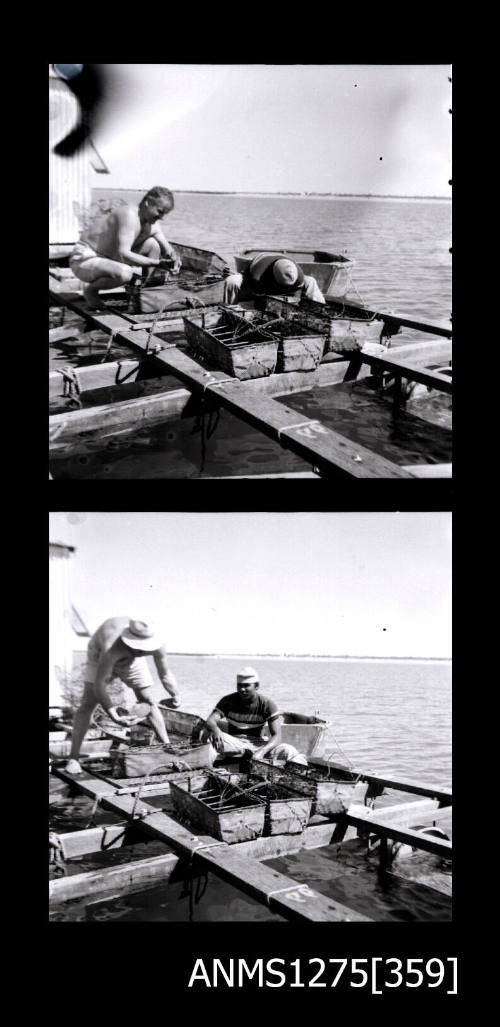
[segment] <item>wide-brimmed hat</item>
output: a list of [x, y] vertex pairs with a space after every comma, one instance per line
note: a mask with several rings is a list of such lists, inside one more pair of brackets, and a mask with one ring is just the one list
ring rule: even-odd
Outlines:
[[292, 260], [279, 253], [266, 253], [264, 254], [258, 254], [251, 262], [249, 266], [249, 272], [252, 278], [256, 281], [260, 281], [265, 272], [270, 268], [273, 277], [277, 285], [283, 287], [293, 287], [298, 288], [302, 286], [304, 282], [304, 275], [302, 269]]
[[138, 620], [130, 620], [127, 628], [125, 628], [121, 635], [122, 641], [130, 648], [143, 651], [152, 652], [158, 649], [163, 645], [163, 641], [156, 631], [154, 625]]
[[251, 667], [247, 666], [237, 673], [237, 683], [259, 683], [259, 678], [255, 670]]

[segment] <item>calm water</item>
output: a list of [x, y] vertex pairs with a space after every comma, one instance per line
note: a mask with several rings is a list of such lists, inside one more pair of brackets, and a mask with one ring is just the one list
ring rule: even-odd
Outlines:
[[[274, 698], [282, 709], [306, 713], [316, 712], [332, 724], [327, 734], [326, 750], [333, 757], [344, 754], [357, 768], [385, 771], [446, 787], [451, 786], [451, 664], [443, 662], [361, 661], [186, 657], [177, 656], [169, 660], [178, 680], [184, 710], [206, 717], [220, 697], [233, 689], [237, 669], [250, 659], [260, 674], [262, 692]], [[396, 877], [381, 881], [376, 870], [376, 860], [368, 861], [364, 851], [347, 853], [339, 864], [333, 860], [333, 852], [324, 849], [319, 853], [300, 853], [269, 861], [271, 866], [378, 920], [441, 920], [450, 918], [450, 900], [436, 891]], [[203, 898], [197, 905], [189, 902], [189, 890], [182, 881], [113, 899], [71, 902], [53, 913], [52, 919], [95, 920], [281, 920], [211, 875]], [[80, 797], [52, 808], [52, 825], [55, 830], [79, 829], [87, 824], [92, 803]], [[160, 842], [114, 852], [112, 863], [164, 852]], [[73, 862], [71, 873], [94, 869], [110, 860], [111, 853], [83, 857]], [[409, 858], [421, 872], [436, 874], [439, 859], [419, 853]], [[111, 822], [117, 818], [99, 811], [96, 823]], [[401, 796], [388, 792], [386, 801], [396, 802]], [[161, 807], [165, 801], [160, 795], [150, 801]]]
[[[451, 208], [447, 201], [417, 201], [287, 197], [237, 196], [177, 193], [175, 209], [163, 223], [168, 238], [216, 251], [233, 267], [234, 255], [245, 249], [262, 247], [324, 249], [347, 255], [355, 261], [353, 281], [364, 303], [373, 306], [449, 325], [451, 308]], [[311, 470], [308, 464], [222, 410], [219, 423], [202, 453], [200, 424], [193, 417], [130, 431], [82, 435], [71, 452], [54, 458], [50, 467], [55, 478], [177, 478]], [[394, 417], [391, 406], [382, 404], [361, 384], [333, 389], [317, 388], [282, 400], [303, 416], [320, 418], [330, 427], [399, 464], [448, 462], [451, 458], [451, 405], [441, 398], [437, 425], [429, 425], [426, 419], [433, 402], [424, 397]], [[95, 191], [95, 198], [138, 200], [140, 192]], [[432, 337], [407, 329], [392, 339], [395, 346]], [[105, 403], [113, 399], [108, 389], [93, 401]]]

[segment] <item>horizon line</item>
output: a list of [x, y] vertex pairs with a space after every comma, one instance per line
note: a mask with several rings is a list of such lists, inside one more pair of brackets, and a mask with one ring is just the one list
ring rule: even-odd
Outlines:
[[[452, 656], [435, 656], [431, 655], [415, 656], [408, 655], [400, 656], [387, 656], [338, 654], [318, 653], [259, 653], [239, 652], [235, 653], [219, 652], [193, 652], [169, 650], [168, 656], [196, 656], [229, 658], [227, 659], [246, 657], [265, 659], [270, 658], [285, 659], [289, 658], [300, 659], [325, 659], [348, 660], [429, 660], [452, 662]], [[72, 650], [76, 652], [85, 650]]]
[[[240, 190], [189, 189], [174, 188], [170, 191], [174, 193], [188, 193], [216, 195], [253, 195], [310, 196], [368, 198], [387, 198], [451, 200], [452, 196], [431, 194], [385, 194], [363, 193], [354, 194], [349, 192], [292, 191]], [[108, 186], [110, 187], [93, 186], [97, 191], [113, 191], [117, 190], [126, 191], [147, 192], [147, 187]]]

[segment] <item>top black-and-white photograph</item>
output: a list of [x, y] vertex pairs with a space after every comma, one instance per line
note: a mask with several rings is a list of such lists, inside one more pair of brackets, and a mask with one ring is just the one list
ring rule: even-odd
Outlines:
[[49, 65], [50, 134], [49, 139], [50, 230], [49, 247], [49, 477], [54, 480], [86, 479], [451, 478], [451, 68], [444, 64], [127, 64]]

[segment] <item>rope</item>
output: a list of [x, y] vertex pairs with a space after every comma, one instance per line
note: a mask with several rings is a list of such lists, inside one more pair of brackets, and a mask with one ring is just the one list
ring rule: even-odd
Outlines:
[[96, 795], [93, 805], [88, 823], [84, 826], [86, 830], [92, 826], [95, 826], [95, 818], [96, 812], [100, 802], [100, 797]]
[[119, 330], [120, 329], [116, 328], [111, 331], [107, 345], [106, 349], [101, 359], [100, 363], [104, 363], [108, 358], [110, 352], [116, 335]]
[[50, 852], [49, 861], [49, 865], [54, 865], [54, 871], [57, 875], [62, 876], [67, 874], [67, 868], [65, 862], [61, 839], [55, 832], [49, 832], [49, 848]]
[[211, 379], [203, 385], [203, 396], [205, 393], [207, 388], [212, 387], [216, 387], [224, 384], [229, 382], [234, 383], [235, 381], [235, 377], [229, 377], [225, 379]]
[[64, 386], [63, 384], [63, 396], [70, 399], [70, 401], [76, 404], [77, 408], [82, 408], [82, 403], [80, 397], [81, 390], [76, 371], [70, 367], [64, 367], [56, 369], [63, 375]]
[[[136, 819], [136, 811], [142, 790], [147, 783], [152, 773], [157, 774], [160, 769], [163, 769], [170, 773], [172, 760], [170, 764], [161, 764], [149, 770], [144, 777], [144, 779], [140, 785], [135, 799], [132, 811], [132, 819]], [[174, 761], [188, 770], [193, 769], [186, 763], [182, 759]], [[149, 815], [152, 811], [148, 811], [144, 814], [140, 816], [141, 820], [145, 816]], [[154, 812], [161, 812], [163, 811], [155, 808]]]

